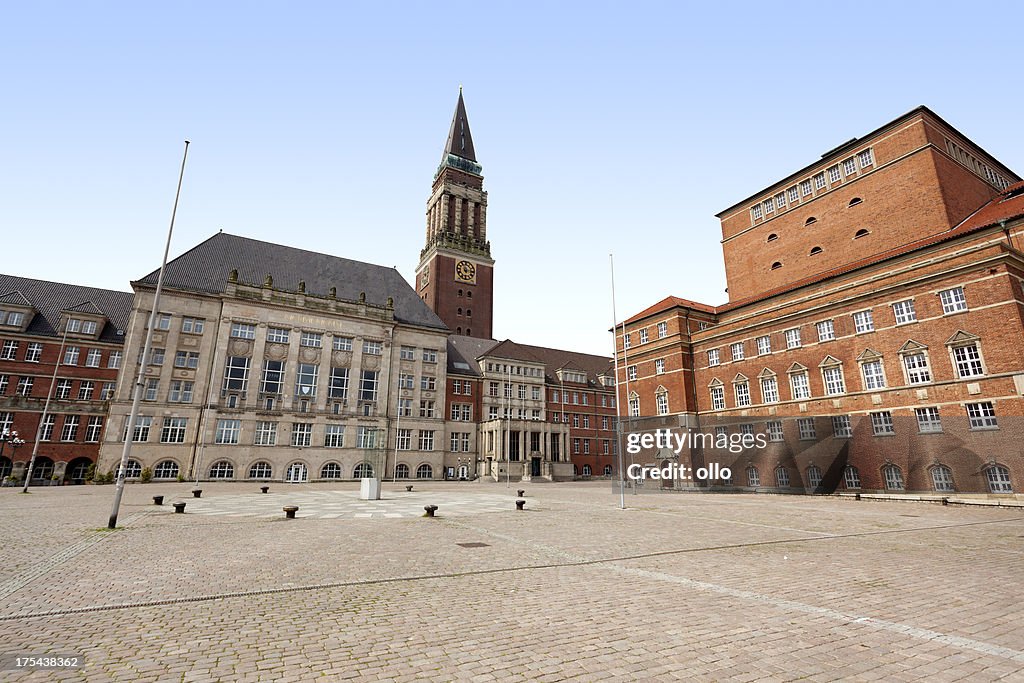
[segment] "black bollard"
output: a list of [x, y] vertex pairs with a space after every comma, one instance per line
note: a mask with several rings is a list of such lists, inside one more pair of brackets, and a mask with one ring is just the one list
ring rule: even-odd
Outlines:
[[153, 496], [153, 501], [154, 505], [162, 505], [163, 503], [164, 496], [160, 495], [156, 495], [158, 496]]
[[295, 519], [296, 513], [299, 508], [296, 506], [286, 506], [282, 508], [286, 515], [286, 519]]
[[176, 502], [172, 504], [176, 513], [183, 514], [185, 510], [186, 502]]
[[522, 499], [520, 499], [515, 501], [517, 511], [518, 510], [524, 510], [524, 508], [526, 501]]
[[202, 489], [193, 489], [192, 492], [194, 498], [200, 498], [202, 493]]
[[424, 507], [426, 512], [426, 516], [431, 518], [435, 517], [435, 513], [439, 506], [433, 505], [428, 505]]

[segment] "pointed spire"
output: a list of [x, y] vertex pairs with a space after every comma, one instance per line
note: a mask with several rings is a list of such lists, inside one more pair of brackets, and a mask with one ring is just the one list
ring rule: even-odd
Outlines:
[[458, 101], [445, 148], [442, 163], [450, 154], [473, 162], [477, 161], [462, 93], [462, 87], [460, 84]]

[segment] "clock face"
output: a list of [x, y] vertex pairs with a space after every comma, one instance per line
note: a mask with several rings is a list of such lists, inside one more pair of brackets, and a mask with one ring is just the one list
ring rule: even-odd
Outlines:
[[473, 263], [464, 260], [458, 262], [456, 265], [456, 274], [459, 279], [465, 281], [472, 281], [475, 277], [475, 267]]

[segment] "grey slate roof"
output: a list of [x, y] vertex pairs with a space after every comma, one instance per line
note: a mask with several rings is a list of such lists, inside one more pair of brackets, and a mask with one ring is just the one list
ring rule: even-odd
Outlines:
[[[448, 336], [447, 353], [448, 372], [458, 374], [470, 374], [480, 376], [482, 372], [477, 359], [482, 356], [488, 351], [499, 344], [497, 340], [455, 335]], [[465, 364], [468, 368], [456, 365], [460, 363]]]
[[[396, 321], [444, 330], [446, 326], [419, 297], [396, 269], [220, 232], [168, 263], [163, 285], [167, 288], [216, 294], [223, 293], [231, 270], [237, 270], [239, 282], [260, 287], [268, 275], [272, 275], [275, 289], [296, 292], [300, 281], [305, 281], [307, 294], [327, 297], [331, 287], [336, 287], [338, 299], [357, 300], [364, 291], [368, 303], [384, 306], [388, 297], [393, 297]], [[156, 286], [159, 270], [155, 270], [136, 282]]]
[[[449, 372], [478, 375], [482, 374], [478, 358], [489, 357], [524, 361], [544, 364], [547, 383], [558, 383], [556, 372], [560, 369], [572, 369], [586, 373], [589, 385], [598, 386], [598, 377], [602, 375], [614, 376], [612, 365], [613, 360], [609, 357], [517, 343], [510, 340], [499, 341], [455, 335], [448, 337], [448, 354]], [[468, 362], [470, 370], [454, 369], [454, 363], [459, 361]]]
[[0, 301], [15, 302], [24, 305], [25, 300], [39, 312], [30, 323], [27, 329], [27, 334], [60, 337], [60, 315], [62, 311], [71, 310], [93, 313], [99, 312], [107, 317], [110, 321], [103, 329], [99, 337], [100, 341], [123, 344], [124, 337], [117, 332], [126, 330], [133, 304], [133, 293], [123, 292], [0, 274]]

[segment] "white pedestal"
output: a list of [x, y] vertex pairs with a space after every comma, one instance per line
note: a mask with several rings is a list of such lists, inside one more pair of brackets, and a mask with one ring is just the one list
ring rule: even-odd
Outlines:
[[361, 478], [360, 495], [360, 500], [380, 500], [381, 496], [381, 480], [376, 478]]

